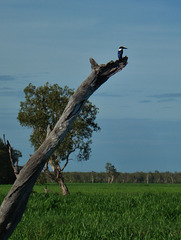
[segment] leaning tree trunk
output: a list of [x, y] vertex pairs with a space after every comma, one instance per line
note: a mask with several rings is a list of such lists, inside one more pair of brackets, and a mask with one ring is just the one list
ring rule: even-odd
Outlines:
[[88, 98], [105, 82], [113, 75], [121, 70], [126, 66], [127, 62], [127, 57], [124, 57], [123, 59], [115, 61], [111, 61], [106, 64], [100, 65], [97, 64], [94, 59], [90, 58], [92, 73], [88, 77], [78, 88], [75, 93], [71, 96], [67, 105], [62, 115], [52, 131], [39, 148], [30, 158], [26, 164], [20, 172], [15, 182], [7, 195], [1, 205], [0, 210], [0, 240], [7, 240], [14, 230], [21, 219], [27, 204], [29, 197], [34, 185], [44, 166], [46, 162], [54, 151], [56, 150], [72, 126], [75, 120]]

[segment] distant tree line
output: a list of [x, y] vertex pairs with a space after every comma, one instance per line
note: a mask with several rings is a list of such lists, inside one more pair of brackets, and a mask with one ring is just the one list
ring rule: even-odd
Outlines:
[[[110, 163], [106, 163], [105, 170], [107, 171], [103, 172], [93, 172], [95, 171], [89, 172], [65, 172], [64, 174], [64, 178], [66, 182], [73, 183], [106, 183], [106, 182], [110, 184], [114, 182], [117, 183], [143, 183], [147, 184], [152, 183], [159, 183], [168, 184], [181, 183], [181, 173], [177, 172], [173, 173], [168, 171], [166, 172], [160, 172], [156, 170], [155, 172], [143, 172], [127, 173], [117, 172], [117, 170], [114, 165]], [[44, 173], [42, 173], [39, 178], [37, 182], [41, 184], [50, 182], [51, 180], [50, 179], [46, 177]]]
[[[106, 163], [105, 172], [93, 172], [95, 171], [87, 172], [64, 172], [64, 178], [66, 182], [73, 183], [112, 183], [143, 183], [147, 184], [152, 183], [159, 183], [168, 184], [181, 183], [181, 172], [175, 172], [173, 173], [168, 171], [166, 172], [161, 172], [157, 171], [151, 172], [141, 172], [127, 173], [117, 172], [115, 166], [110, 163]], [[15, 181], [15, 176], [10, 162], [8, 150], [6, 143], [0, 137], [0, 166], [1, 164], [0, 173], [0, 184], [11, 184]], [[37, 184], [43, 184], [53, 182], [53, 180], [47, 176], [46, 172], [42, 172], [37, 180]], [[17, 150], [12, 149], [13, 158], [15, 162], [22, 156], [21, 152]]]
[[[166, 172], [162, 172], [156, 171], [154, 172], [139, 172], [129, 173], [115, 172], [114, 177], [110, 177], [110, 173], [104, 172], [64, 172], [64, 177], [66, 182], [73, 183], [114, 183], [143, 183], [147, 184], [152, 183], [157, 183], [168, 184], [181, 183], [181, 172], [175, 172], [173, 173], [168, 171]], [[46, 183], [51, 182], [53, 181], [47, 177], [44, 173], [41, 173], [41, 174], [37, 182], [38, 184], [42, 184]], [[114, 180], [109, 180], [112, 179]]]

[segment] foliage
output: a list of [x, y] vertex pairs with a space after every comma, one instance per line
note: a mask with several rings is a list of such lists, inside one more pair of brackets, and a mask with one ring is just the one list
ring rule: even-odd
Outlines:
[[[63, 88], [57, 85], [58, 84], [51, 85], [47, 82], [44, 86], [37, 87], [31, 84], [30, 84], [24, 89], [25, 97], [25, 101], [20, 103], [20, 110], [17, 117], [21, 125], [32, 128], [33, 131], [30, 137], [30, 140], [35, 149], [36, 150], [41, 144], [44, 140], [46, 136], [47, 132], [47, 126], [50, 124], [53, 128], [63, 112], [64, 109], [67, 104], [69, 97], [75, 92], [71, 89], [66, 86]], [[98, 112], [98, 108], [89, 101], [88, 100], [82, 111], [79, 115], [73, 127], [67, 135], [56, 152], [60, 160], [67, 160], [70, 154], [77, 149], [78, 151], [77, 156], [78, 160], [88, 160], [90, 155], [91, 150], [90, 146], [92, 142], [91, 138], [94, 131], [98, 131], [100, 128], [96, 122], [95, 123], [96, 116]]]
[[[12, 166], [11, 167], [11, 162], [10, 162], [8, 149], [6, 145], [0, 137], [0, 139], [0, 173], [0, 184], [4, 184], [13, 183], [15, 181], [15, 177]], [[12, 156], [15, 163], [22, 155], [20, 151], [12, 148]]]
[[[72, 194], [65, 198], [60, 195], [48, 194], [43, 194], [43, 186], [37, 186], [34, 188], [35, 192], [31, 196], [26, 210], [21, 221], [10, 239], [11, 240], [17, 239], [22, 240], [36, 239], [41, 240], [47, 239], [51, 240], [66, 239], [78, 239], [82, 240], [87, 239], [120, 239], [125, 240], [129, 239], [150, 240], [154, 239], [161, 240], [169, 239], [176, 240], [181, 239], [181, 207], [180, 203], [181, 193], [181, 185], [164, 185], [156, 184], [152, 185], [134, 184], [69, 184]], [[59, 186], [51, 185], [50, 188], [56, 191]]]
[[22, 154], [21, 151], [17, 150], [12, 148], [12, 157], [15, 164], [19, 159], [21, 156], [22, 158]]
[[106, 163], [105, 169], [106, 169], [107, 174], [112, 174], [116, 172], [116, 170], [115, 166], [110, 163]]

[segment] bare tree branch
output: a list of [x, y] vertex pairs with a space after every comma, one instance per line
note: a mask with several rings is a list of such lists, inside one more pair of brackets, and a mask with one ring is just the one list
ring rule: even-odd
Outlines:
[[64, 165], [61, 170], [62, 173], [63, 171], [67, 165], [69, 160], [68, 156], [66, 159], [66, 163]]
[[[18, 162], [18, 158], [16, 161], [16, 166], [15, 164], [15, 160], [13, 159], [12, 148], [9, 141], [7, 139], [7, 146], [6, 144], [9, 153], [9, 157], [11, 164], [12, 167], [15, 175], [17, 179], [17, 177], [20, 171], [19, 169]], [[3, 136], [4, 138], [4, 142], [5, 140], [5, 134]]]
[[47, 176], [51, 179], [56, 182], [57, 178], [56, 180], [56, 175], [53, 173], [49, 171], [49, 170], [48, 168], [45, 172]]
[[10, 161], [13, 169], [14, 171], [14, 164], [12, 154], [12, 149], [10, 144], [8, 140], [7, 141], [7, 146], [9, 154]]
[[69, 161], [69, 157], [71, 154], [71, 153], [75, 152], [75, 151], [77, 147], [75, 147], [75, 148], [69, 151], [66, 157], [66, 161], [64, 165], [61, 169], [61, 172], [63, 172]]
[[31, 192], [35, 183], [45, 164], [51, 155], [57, 148], [63, 140], [67, 133], [71, 128], [76, 118], [84, 105], [86, 101], [93, 93], [97, 89], [113, 75], [118, 72], [122, 70], [127, 64], [127, 57], [125, 57], [121, 60], [113, 61], [108, 62], [107, 64], [99, 65], [91, 58], [90, 60], [91, 64], [92, 72], [82, 84], [78, 88], [75, 93], [71, 96], [67, 105], [62, 115], [57, 123], [54, 128], [39, 148], [30, 158], [19, 174], [18, 177], [7, 195], [4, 200], [0, 208], [0, 240], [6, 240], [11, 235], [18, 223], [20, 221], [25, 209]]

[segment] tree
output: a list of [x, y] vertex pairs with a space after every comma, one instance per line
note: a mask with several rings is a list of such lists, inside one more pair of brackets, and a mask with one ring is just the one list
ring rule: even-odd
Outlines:
[[0, 208], [0, 239], [4, 240], [8, 239], [14, 230], [21, 219], [24, 212], [30, 195], [32, 191], [34, 185], [44, 166], [47, 161], [63, 140], [67, 133], [71, 128], [76, 119], [85, 103], [92, 94], [103, 84], [112, 76], [122, 70], [127, 64], [127, 57], [122, 58], [124, 59], [113, 61], [111, 61], [106, 64], [98, 65], [94, 59], [90, 58], [92, 72], [82, 84], [78, 88], [75, 92], [70, 98], [68, 103], [65, 109], [60, 118], [51, 132], [42, 144], [37, 150], [30, 158], [23, 168], [20, 172], [18, 177], [11, 188], [7, 195], [3, 201]]
[[13, 162], [11, 163], [7, 145], [0, 137], [0, 167], [1, 165], [0, 172], [0, 183], [3, 184], [11, 184], [15, 181], [16, 177], [14, 172], [13, 170], [12, 163], [13, 165], [17, 162], [18, 162], [19, 157], [22, 157], [22, 155], [20, 151], [12, 148], [11, 149], [12, 158]]
[[114, 179], [116, 175], [117, 171], [115, 167], [115, 166], [110, 163], [106, 163], [106, 167], [105, 165], [107, 175], [107, 179], [108, 183], [113, 183]]
[[155, 170], [154, 174], [154, 178], [156, 183], [161, 183], [161, 177], [162, 179], [160, 172], [157, 170]]
[[154, 180], [154, 176], [152, 172], [148, 172], [147, 174], [146, 172], [146, 184], [149, 184], [151, 182], [152, 184]]
[[95, 181], [95, 172], [93, 170], [91, 173], [91, 182], [94, 183]]
[[[42, 144], [47, 135], [51, 132], [51, 128], [54, 127], [59, 118], [68, 102], [69, 97], [75, 92], [66, 86], [63, 88], [57, 84], [51, 85], [47, 82], [44, 86], [36, 87], [30, 83], [24, 90], [25, 96], [25, 101], [20, 103], [20, 110], [18, 114], [18, 119], [21, 125], [24, 126], [33, 128], [33, 132], [30, 136], [31, 143], [35, 150]], [[49, 160], [49, 164], [51, 167], [53, 172], [49, 172], [48, 164], [46, 164], [45, 172], [48, 176], [59, 184], [61, 190], [63, 195], [65, 195], [69, 193], [67, 186], [65, 184], [64, 179], [62, 173], [69, 161], [71, 154], [76, 151], [77, 153], [77, 158], [79, 161], [84, 160], [88, 160], [90, 155], [91, 150], [92, 136], [93, 132], [101, 129], [95, 121], [98, 112], [98, 108], [89, 101], [87, 101], [84, 106], [81, 112], [77, 118], [72, 128], [66, 136], [61, 144], [52, 155]], [[65, 162], [63, 165], [60, 163]]]

